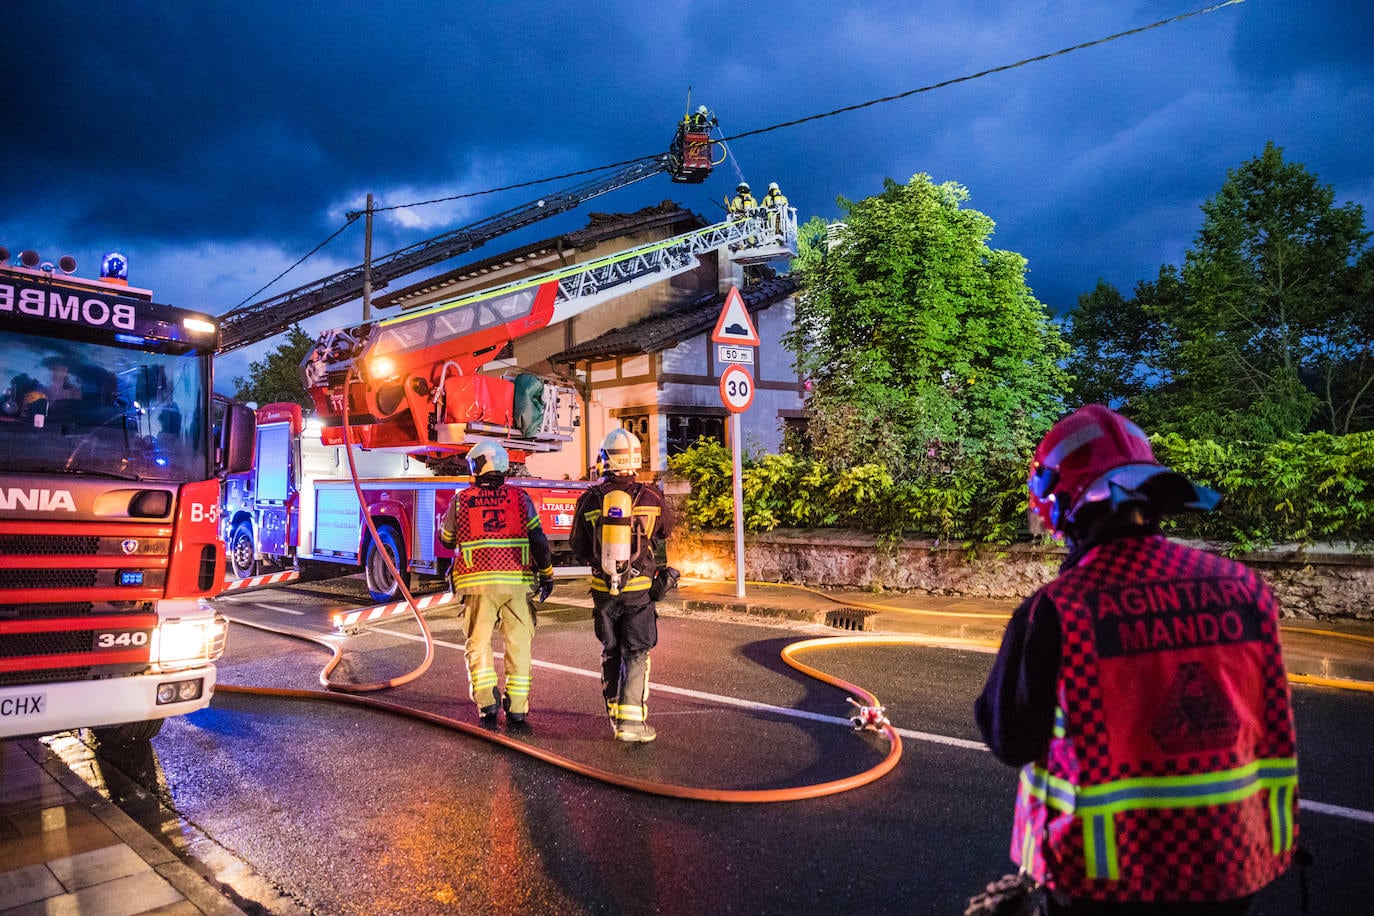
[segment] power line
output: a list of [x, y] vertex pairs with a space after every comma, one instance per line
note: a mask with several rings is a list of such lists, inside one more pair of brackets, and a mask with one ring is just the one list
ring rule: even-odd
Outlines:
[[[1225, 0], [1211, 6], [1178, 15], [1104, 37], [981, 71], [841, 108], [723, 137], [716, 142], [724, 143], [769, 132], [866, 108], [961, 83], [967, 82], [1132, 36], [1241, 3], [1246, 0]], [[578, 176], [661, 157], [663, 153], [624, 161], [500, 187], [412, 203], [394, 205], [382, 208], [374, 208], [374, 212], [438, 203], [495, 193]]]
[[1096, 46], [1141, 33], [1240, 3], [1245, 0], [1226, 0], [1224, 2], [1101, 38], [971, 74], [950, 79], [896, 94], [769, 126], [744, 132], [723, 138], [720, 142], [753, 136], [881, 104], [906, 98], [918, 94], [973, 80]]
[[359, 214], [355, 213], [349, 213], [346, 218], [346, 222], [337, 230], [327, 238], [312, 249], [258, 290], [246, 297], [234, 306], [235, 310], [268, 288], [325, 246], [344, 231], [350, 225], [356, 220]]
[[[717, 142], [722, 144], [886, 103], [957, 84], [971, 81], [1139, 34], [1245, 2], [1245, 0], [1225, 0], [1219, 3], [1107, 36], [970, 74], [953, 78], [891, 95], [764, 127], [722, 137]], [[581, 176], [661, 158], [665, 152], [487, 189], [408, 203], [371, 208], [373, 213], [421, 206], [488, 195]], [[325, 246], [361, 215], [362, 211], [349, 211], [345, 225], [260, 289], [238, 304], [243, 304], [269, 287], [287, 273]]]

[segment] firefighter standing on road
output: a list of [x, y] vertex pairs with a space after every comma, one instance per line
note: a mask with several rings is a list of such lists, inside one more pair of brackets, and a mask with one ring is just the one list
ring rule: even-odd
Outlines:
[[[495, 442], [481, 442], [468, 455], [475, 485], [457, 492], [445, 513], [439, 534], [442, 545], [455, 551], [450, 575], [453, 593], [464, 596], [466, 649], [471, 695], [482, 721], [492, 722], [504, 705], [508, 724], [523, 725], [528, 712], [531, 683], [531, 648], [536, 619], [527, 594], [535, 587], [540, 601], [546, 600], [553, 587], [551, 550], [532, 500], [522, 489], [504, 483], [510, 464], [505, 448]], [[504, 637], [505, 694], [503, 698], [494, 664], [492, 635], [499, 624]]]
[[661, 596], [661, 565], [666, 572], [666, 541], [672, 522], [660, 491], [635, 479], [641, 462], [640, 442], [628, 429], [614, 429], [603, 439], [598, 460], [603, 479], [582, 494], [575, 506], [571, 545], [576, 560], [594, 569], [591, 587], [595, 631], [602, 645], [601, 663], [603, 696], [616, 739], [628, 742], [651, 742], [656, 736], [655, 729], [646, 722], [650, 652], [657, 644], [656, 599]]
[[1238, 563], [1174, 543], [1160, 534], [1159, 519], [1169, 513], [1214, 508], [1220, 496], [1157, 463], [1144, 431], [1112, 410], [1092, 404], [1059, 421], [1038, 446], [1028, 479], [1032, 517], [1066, 539], [1069, 552], [1058, 577], [1016, 609], [974, 713], [984, 737], [999, 760], [1022, 768], [1013, 825], [1012, 857], [1026, 874], [1050, 889], [1050, 913], [1245, 913], [1254, 894], [1282, 873], [1296, 855], [1296, 741], [1278, 633], [1278, 609], [1271, 591], [1253, 571]]

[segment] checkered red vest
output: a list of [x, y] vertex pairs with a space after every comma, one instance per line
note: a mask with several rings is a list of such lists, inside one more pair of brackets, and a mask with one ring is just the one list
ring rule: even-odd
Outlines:
[[1062, 649], [1053, 735], [1045, 757], [1023, 769], [1019, 781], [1011, 857], [1033, 876], [1074, 899], [1150, 901], [1223, 901], [1255, 892], [1276, 878], [1291, 862], [1297, 832], [1295, 735], [1278, 637], [1277, 606], [1269, 589], [1246, 566], [1154, 536], [1122, 538], [1096, 548], [1042, 591], [1058, 611]]
[[455, 550], [451, 574], [453, 589], [459, 591], [484, 586], [528, 586], [534, 582], [528, 532], [539, 524], [539, 517], [529, 496], [520, 488], [504, 484], [492, 489], [473, 486], [459, 491], [455, 498], [455, 545], [449, 545], [447, 537], [440, 540]]

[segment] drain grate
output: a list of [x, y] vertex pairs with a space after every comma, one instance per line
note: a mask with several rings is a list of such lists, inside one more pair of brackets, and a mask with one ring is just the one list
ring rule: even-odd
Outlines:
[[871, 631], [874, 627], [873, 618], [877, 612], [852, 608], [842, 608], [825, 613], [825, 621], [827, 625], [836, 628], [857, 631]]

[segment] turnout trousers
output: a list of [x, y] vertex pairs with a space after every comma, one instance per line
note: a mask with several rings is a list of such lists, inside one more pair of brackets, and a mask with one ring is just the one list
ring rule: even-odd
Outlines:
[[612, 596], [604, 592], [592, 591], [595, 632], [602, 645], [601, 666], [601, 681], [608, 712], [612, 719], [633, 722], [647, 721], [647, 705], [650, 651], [657, 643], [656, 607], [646, 591]]
[[505, 695], [508, 699], [508, 712], [528, 713], [531, 682], [531, 649], [535, 622], [526, 587], [491, 587], [465, 595], [465, 652], [470, 684], [470, 697], [479, 709], [499, 704], [502, 696], [494, 664], [493, 633], [499, 626], [504, 638]]

